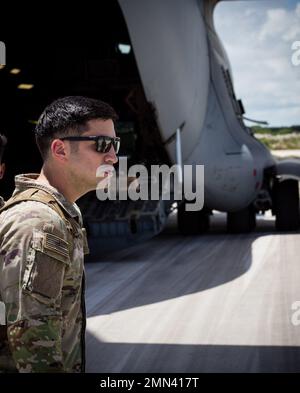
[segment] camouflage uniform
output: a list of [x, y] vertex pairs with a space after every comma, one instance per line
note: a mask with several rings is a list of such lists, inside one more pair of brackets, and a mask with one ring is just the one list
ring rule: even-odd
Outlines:
[[[19, 202], [3, 211], [0, 216], [0, 299], [4, 302], [6, 310], [7, 337], [9, 348], [2, 348], [2, 353], [11, 355], [13, 360], [7, 358], [7, 370], [11, 369], [11, 363], [20, 372], [84, 372], [85, 354], [84, 339], [85, 331], [84, 272], [83, 260], [87, 247], [85, 232], [82, 227], [82, 218], [78, 205], [69, 203], [55, 188], [40, 184], [35, 181], [37, 174], [15, 176], [16, 188], [11, 198], [31, 195], [28, 200]], [[49, 198], [46, 204], [39, 201], [40, 196]]]

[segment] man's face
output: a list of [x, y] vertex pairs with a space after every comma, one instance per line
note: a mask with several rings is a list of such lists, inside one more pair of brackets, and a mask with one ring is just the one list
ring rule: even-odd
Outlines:
[[[94, 190], [101, 179], [96, 177], [96, 172], [99, 166], [105, 166], [112, 169], [113, 165], [118, 161], [113, 145], [108, 153], [101, 153], [96, 151], [96, 145], [95, 141], [81, 141], [79, 142], [70, 142], [68, 143], [77, 145], [71, 148], [68, 165], [72, 178], [78, 185], [80, 187], [86, 190], [86, 192]], [[99, 135], [114, 137], [116, 137], [113, 120], [106, 120], [96, 119], [94, 120], [90, 120], [87, 124], [88, 130], [79, 136], [101, 136]]]

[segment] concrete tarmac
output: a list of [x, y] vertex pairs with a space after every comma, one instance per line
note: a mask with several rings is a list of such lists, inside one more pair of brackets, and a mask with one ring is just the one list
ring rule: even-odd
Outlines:
[[279, 233], [274, 230], [274, 217], [259, 217], [257, 231], [250, 234], [231, 235], [226, 233], [225, 215], [218, 213], [213, 217], [211, 233], [204, 235], [185, 237], [178, 234], [173, 216], [165, 231], [148, 242], [104, 256], [100, 262], [86, 264], [87, 286], [86, 297], [88, 317], [86, 342], [87, 362], [87, 372], [111, 373], [210, 372], [300, 372], [300, 232]]

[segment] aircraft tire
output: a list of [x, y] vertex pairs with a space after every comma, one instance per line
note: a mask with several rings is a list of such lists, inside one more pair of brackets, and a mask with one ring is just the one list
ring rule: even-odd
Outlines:
[[196, 235], [208, 231], [210, 222], [209, 217], [209, 212], [205, 208], [199, 211], [185, 211], [185, 201], [179, 205], [178, 210], [177, 221], [179, 232], [184, 235]]
[[291, 231], [299, 229], [300, 225], [299, 197], [298, 181], [296, 180], [291, 179], [280, 182], [276, 182], [274, 186], [273, 193], [274, 210], [276, 218], [276, 229], [280, 231]]
[[238, 211], [234, 212], [228, 212], [227, 215], [227, 231], [230, 233], [246, 233], [250, 232], [255, 229], [256, 223], [256, 215], [255, 210], [252, 204], [247, 207]]

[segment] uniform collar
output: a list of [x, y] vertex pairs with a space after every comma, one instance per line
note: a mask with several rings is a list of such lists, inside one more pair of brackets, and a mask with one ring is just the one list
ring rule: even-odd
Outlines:
[[49, 185], [45, 185], [36, 181], [39, 175], [40, 174], [31, 173], [29, 174], [22, 174], [15, 176], [15, 184], [16, 188], [13, 194], [14, 195], [29, 188], [35, 188], [43, 190], [51, 194], [56, 200], [61, 207], [73, 218], [78, 217], [81, 222], [81, 213], [79, 207], [74, 203], [69, 202], [57, 189]]

